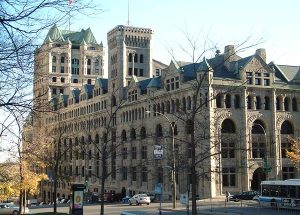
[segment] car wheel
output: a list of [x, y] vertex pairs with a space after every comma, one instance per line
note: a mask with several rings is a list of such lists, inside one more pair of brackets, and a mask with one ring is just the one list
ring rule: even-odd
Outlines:
[[238, 202], [240, 200], [236, 198], [235, 200], [234, 198], [234, 202]]
[[132, 205], [132, 202], [130, 200], [128, 201], [130, 206]]
[[137, 200], [136, 203], [137, 207], [139, 204], [139, 202]]
[[148, 206], [150, 203], [147, 203]]
[[13, 211], [13, 215], [17, 215], [18, 213], [18, 211]]

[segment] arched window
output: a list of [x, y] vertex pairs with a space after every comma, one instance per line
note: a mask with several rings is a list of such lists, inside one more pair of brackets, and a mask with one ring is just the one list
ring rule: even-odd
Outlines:
[[75, 146], [77, 146], [79, 142], [77, 137], [75, 137]]
[[81, 139], [81, 144], [85, 144], [84, 136], [82, 136]]
[[258, 96], [256, 96], [256, 108], [257, 110], [261, 109], [261, 98]]
[[138, 62], [138, 55], [136, 53], [134, 56], [134, 61], [135, 63]]
[[187, 98], [187, 110], [191, 110], [191, 105], [192, 107], [191, 102], [191, 98], [189, 95]]
[[226, 94], [225, 99], [225, 104], [226, 108], [231, 108], [231, 95], [230, 94]]
[[161, 124], [157, 124], [159, 125], [156, 125], [156, 137], [163, 137], [162, 127]]
[[157, 107], [157, 112], [160, 113], [161, 111], [160, 104], [158, 102]]
[[167, 101], [166, 104], [166, 112], [169, 113], [170, 113], [170, 101]]
[[126, 132], [125, 130], [122, 130], [121, 137], [122, 141], [127, 141], [127, 137]]
[[255, 120], [252, 126], [252, 134], [265, 134], [265, 127], [262, 121], [260, 120]]
[[164, 114], [165, 109], [165, 105], [163, 101], [161, 104], [161, 113]]
[[144, 61], [142, 53], [140, 56], [140, 63], [143, 63]]
[[286, 97], [284, 99], [284, 109], [285, 111], [289, 111], [289, 105], [290, 101], [289, 103], [289, 99], [290, 98]]
[[[172, 121], [172, 125], [174, 126], [174, 136], [178, 135], [178, 131], [177, 126], [174, 121], [173, 123]], [[170, 125], [170, 133], [172, 136], [172, 128]]]
[[281, 107], [280, 103], [280, 101], [279, 97], [276, 97], [276, 110], [280, 110], [280, 105]]
[[235, 95], [234, 100], [234, 105], [236, 109], [239, 109], [240, 107], [240, 96], [239, 95]]
[[95, 136], [95, 144], [98, 144], [99, 142], [99, 135], [97, 133]]
[[132, 128], [130, 132], [131, 141], [132, 140], [136, 140], [136, 132], [134, 128]]
[[182, 108], [183, 112], [186, 112], [186, 100], [184, 96], [182, 99]]
[[103, 139], [103, 143], [107, 143], [108, 140], [107, 135], [104, 131], [102, 138]]
[[217, 108], [221, 108], [222, 106], [221, 101], [222, 103], [221, 96], [223, 95], [219, 94], [216, 96], [216, 104]]
[[292, 124], [288, 121], [284, 121], [281, 126], [281, 134], [294, 134], [293, 128]]
[[140, 131], [140, 137], [141, 139], [145, 139], [146, 137], [146, 131], [145, 127], [142, 127]]
[[88, 143], [91, 144], [92, 142], [92, 140], [91, 135], [88, 135]]
[[252, 100], [251, 96], [247, 96], [247, 109], [252, 109]]
[[91, 65], [91, 59], [87, 59], [87, 65]]
[[235, 133], [236, 131], [235, 125], [233, 121], [230, 119], [225, 119], [222, 123], [221, 129], [221, 133]]
[[266, 110], [270, 110], [270, 98], [267, 96], [265, 96], [264, 100], [265, 98], [265, 101], [264, 106], [265, 104], [264, 109]]
[[295, 98], [293, 98], [292, 101], [292, 110], [294, 111], [298, 111], [297, 99]]
[[[258, 120], [255, 120], [252, 126], [252, 158], [263, 158], [265, 157], [266, 149], [266, 132], [265, 127], [262, 121]], [[262, 136], [259, 135], [264, 135]]]
[[129, 53], [128, 60], [130, 62], [132, 62], [132, 53]]

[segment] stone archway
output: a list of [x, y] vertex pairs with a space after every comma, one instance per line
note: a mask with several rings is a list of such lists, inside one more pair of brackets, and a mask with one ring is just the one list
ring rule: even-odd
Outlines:
[[253, 175], [251, 183], [251, 190], [260, 190], [260, 186], [261, 182], [262, 181], [266, 180], [266, 175], [263, 171], [262, 167], [260, 167], [256, 169], [253, 173]]

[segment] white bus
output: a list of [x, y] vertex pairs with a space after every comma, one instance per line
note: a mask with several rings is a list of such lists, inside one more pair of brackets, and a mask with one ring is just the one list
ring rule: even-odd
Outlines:
[[259, 203], [264, 206], [270, 206], [274, 208], [278, 208], [277, 207], [281, 208], [300, 209], [300, 179], [287, 179], [289, 180], [279, 181], [262, 181], [261, 184], [261, 194], [259, 197]]

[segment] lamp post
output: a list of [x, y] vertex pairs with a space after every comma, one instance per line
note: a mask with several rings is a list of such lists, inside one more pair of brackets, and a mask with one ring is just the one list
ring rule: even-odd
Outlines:
[[146, 113], [154, 113], [162, 116], [167, 120], [171, 127], [172, 131], [172, 182], [173, 186], [172, 193], [172, 198], [173, 208], [176, 208], [176, 174], [175, 170], [176, 166], [175, 161], [176, 160], [175, 155], [175, 133], [174, 135], [175, 129], [175, 123], [172, 123], [169, 118], [165, 115], [159, 112], [151, 111], [147, 110]]
[[[268, 163], [267, 155], [267, 151], [266, 150], [266, 155], [264, 157], [264, 165], [263, 170], [266, 175], [266, 180], [269, 180], [269, 174], [268, 174], [271, 170], [271, 168]], [[265, 139], [265, 144], [267, 144], [267, 138], [265, 129], [261, 124], [257, 123], [253, 123], [253, 125], [260, 127], [263, 130]], [[267, 146], [266, 147], [267, 149]], [[271, 151], [270, 152], [271, 154]]]

